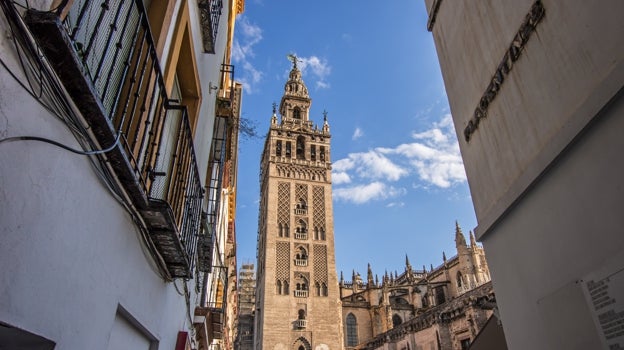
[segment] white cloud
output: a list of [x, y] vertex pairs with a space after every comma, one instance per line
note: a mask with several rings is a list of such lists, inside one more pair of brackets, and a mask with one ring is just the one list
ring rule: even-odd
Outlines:
[[352, 140], [355, 140], [363, 136], [364, 134], [362, 130], [358, 127], [356, 127], [352, 136]]
[[[403, 193], [390, 186], [386, 185], [387, 182], [396, 181], [412, 176], [413, 188], [418, 189], [428, 189], [432, 187], [447, 188], [466, 181], [466, 177], [450, 114], [446, 114], [439, 122], [433, 124], [430, 129], [412, 133], [413, 142], [400, 144], [394, 147], [379, 147], [367, 152], [353, 153], [333, 164], [333, 177], [339, 181], [334, 181], [334, 185], [350, 183], [350, 187], [342, 188], [338, 186], [333, 190], [338, 199], [350, 201], [358, 204], [377, 199], [384, 199], [392, 197]], [[400, 202], [386, 204], [388, 206], [399, 206]], [[356, 139], [359, 129], [356, 130], [351, 138]], [[369, 181], [373, 183], [363, 184]]]
[[390, 208], [393, 207], [404, 207], [405, 205], [405, 203], [403, 202], [391, 202], [386, 205], [386, 207]]
[[340, 188], [333, 190], [333, 196], [335, 199], [354, 203], [356, 204], [360, 204], [368, 202], [372, 200], [378, 200], [395, 197], [405, 193], [404, 189], [392, 187], [380, 182], [372, 182], [372, 183], [344, 188]]
[[253, 66], [251, 59], [255, 56], [254, 51], [254, 46], [262, 40], [262, 29], [258, 26], [250, 22], [246, 17], [241, 15], [237, 20], [237, 36], [235, 36], [232, 48], [232, 61], [242, 66], [243, 73], [236, 79], [243, 84], [245, 93], [253, 93], [256, 84], [260, 82], [262, 78], [262, 73]]
[[350, 183], [351, 179], [349, 175], [345, 172], [333, 172], [332, 175], [332, 183], [336, 185], [346, 183]]

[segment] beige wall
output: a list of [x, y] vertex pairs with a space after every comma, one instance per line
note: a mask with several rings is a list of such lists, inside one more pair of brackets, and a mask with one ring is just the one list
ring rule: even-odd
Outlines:
[[[445, 82], [478, 221], [476, 232], [485, 248], [509, 347], [513, 349], [598, 349], [600, 333], [592, 323], [588, 304], [582, 293], [582, 279], [621, 257], [613, 266], [623, 268], [624, 237], [621, 233], [621, 213], [624, 206], [624, 189], [620, 182], [624, 176], [623, 143], [621, 133], [624, 128], [624, 102], [620, 93], [624, 80], [624, 24], [620, 16], [624, 11], [624, 2], [615, 0], [596, 2], [578, 0], [562, 1], [542, 1], [545, 13], [487, 109], [488, 115], [474, 132], [468, 143], [464, 136], [464, 129], [472, 117], [479, 101], [534, 2], [527, 0], [489, 1], [475, 2], [441, 2], [432, 30]], [[433, 0], [426, 0], [427, 8], [432, 9]]]

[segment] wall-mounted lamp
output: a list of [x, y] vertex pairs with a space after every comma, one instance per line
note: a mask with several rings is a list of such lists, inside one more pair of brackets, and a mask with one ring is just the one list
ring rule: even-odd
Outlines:
[[211, 94], [213, 90], [217, 90], [219, 87], [217, 85], [213, 85], [213, 83], [211, 82], [209, 82], [209, 94]]

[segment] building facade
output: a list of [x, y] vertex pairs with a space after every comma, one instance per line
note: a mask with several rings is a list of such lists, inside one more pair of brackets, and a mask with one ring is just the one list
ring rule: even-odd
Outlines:
[[345, 347], [354, 349], [413, 350], [445, 349], [463, 350], [468, 348], [494, 312], [496, 301], [483, 248], [477, 245], [472, 232], [470, 234], [470, 245], [467, 244], [460, 227], [456, 225], [455, 239], [457, 254], [448, 260], [443, 252], [443, 265], [428, 269], [414, 269], [406, 256], [405, 270], [400, 274], [385, 273], [380, 282], [377, 276], [373, 277], [373, 273], [370, 264], [367, 273], [367, 277], [364, 281], [359, 273], [354, 273], [351, 281], [340, 280], [340, 289], [345, 340]]
[[0, 265], [0, 347], [26, 349], [184, 349], [232, 348], [230, 338], [235, 320], [236, 293], [228, 292], [235, 284], [235, 216], [237, 140], [241, 87], [235, 81], [229, 59], [236, 13], [243, 11], [244, 1], [91, 1], [0, 1], [0, 27], [5, 34], [0, 37], [0, 190]]
[[510, 349], [595, 349], [624, 348], [624, 334], [620, 325], [624, 319], [624, 305], [619, 297], [624, 293], [624, 239], [621, 214], [624, 207], [624, 159], [621, 153], [624, 143], [621, 133], [624, 128], [624, 24], [620, 15], [624, 10], [624, 2], [605, 0], [597, 4], [579, 0], [565, 2], [546, 0], [460, 2], [425, 0], [429, 15], [428, 27], [435, 42], [478, 222], [475, 232], [486, 251], [508, 344]]
[[236, 350], [253, 350], [255, 302], [256, 287], [255, 268], [254, 264], [246, 263], [248, 264], [242, 264], [239, 272], [238, 287], [238, 301], [239, 305], [238, 312], [238, 325], [236, 341]]
[[260, 183], [260, 207], [258, 240], [257, 285], [255, 320], [255, 349], [278, 350], [314, 350], [342, 349], [342, 334], [339, 294], [335, 265], [330, 155], [330, 138], [329, 127], [326, 117], [321, 128], [314, 125], [309, 116], [311, 100], [297, 65], [297, 57], [291, 56], [293, 64], [279, 107], [281, 117], [278, 122], [275, 106], [261, 160]]

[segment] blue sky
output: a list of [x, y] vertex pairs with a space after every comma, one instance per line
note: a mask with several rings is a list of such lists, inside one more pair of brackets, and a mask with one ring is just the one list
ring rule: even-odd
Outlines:
[[260, 139], [243, 139], [240, 144], [237, 210], [238, 263], [256, 261], [256, 248], [259, 188], [258, 175], [260, 155], [272, 112], [272, 102], [279, 103], [291, 64], [285, 56], [294, 52], [302, 61], [299, 65], [312, 100], [310, 119], [322, 126], [323, 110], [327, 110], [332, 139], [331, 149], [336, 260], [338, 275], [342, 270], [349, 281], [353, 269], [365, 275], [368, 262], [380, 277], [385, 272], [403, 271], [406, 253], [415, 268], [441, 264], [443, 250], [448, 257], [455, 255], [454, 234], [456, 219], [466, 234], [477, 225], [431, 33], [426, 30], [427, 14], [423, 0], [369, 1], [336, 1], [246, 0], [244, 13], [237, 20], [232, 59], [236, 70], [235, 79], [244, 84], [242, 116], [256, 124]]

